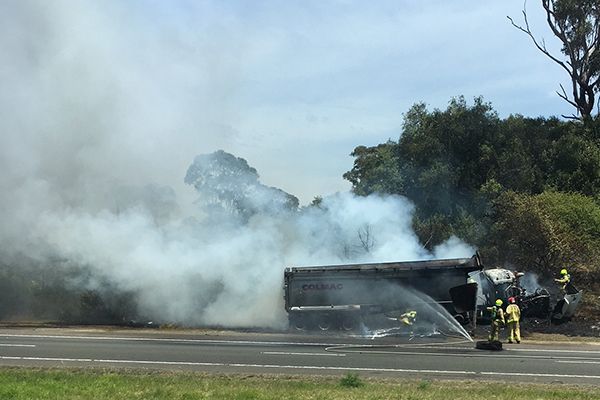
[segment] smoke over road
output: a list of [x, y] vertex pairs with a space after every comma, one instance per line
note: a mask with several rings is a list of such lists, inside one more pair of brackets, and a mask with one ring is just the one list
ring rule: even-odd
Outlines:
[[[6, 318], [37, 315], [26, 307], [38, 309], [54, 301], [56, 310], [46, 310], [48, 317], [63, 318], [72, 294], [97, 293], [104, 308], [118, 308], [123, 298], [113, 294], [126, 292], [135, 308], [132, 313], [160, 322], [233, 326], [284, 326], [285, 320], [281, 297], [282, 271], [286, 265], [307, 265], [373, 261], [396, 261], [443, 257], [470, 257], [475, 250], [453, 239], [432, 255], [423, 250], [411, 229], [412, 205], [401, 197], [356, 198], [348, 193], [325, 197], [322, 204], [295, 214], [255, 215], [241, 225], [230, 220], [210, 221], [193, 203], [198, 196], [193, 187], [183, 184], [184, 174], [196, 155], [228, 147], [232, 141], [230, 128], [219, 122], [235, 116], [236, 96], [231, 86], [235, 83], [236, 70], [228, 53], [219, 52], [217, 44], [193, 52], [185, 48], [186, 37], [160, 37], [155, 29], [138, 29], [141, 19], [130, 20], [126, 3], [110, 2], [110, 16], [95, 2], [42, 1], [4, 1], [1, 5], [0, 72], [4, 89], [0, 95], [0, 189], [3, 194], [0, 200], [0, 282]], [[358, 233], [367, 228], [373, 240], [368, 251], [362, 251]], [[89, 307], [99, 304], [84, 296]]]

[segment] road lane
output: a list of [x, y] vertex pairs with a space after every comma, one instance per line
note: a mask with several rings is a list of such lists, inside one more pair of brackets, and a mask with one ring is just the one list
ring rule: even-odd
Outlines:
[[393, 378], [434, 379], [485, 379], [532, 382], [557, 382], [600, 385], [600, 346], [588, 344], [535, 344], [505, 345], [506, 350], [499, 352], [476, 350], [472, 342], [408, 343], [399, 339], [369, 340], [358, 338], [337, 338], [322, 336], [239, 334], [185, 334], [123, 331], [95, 332], [80, 331], [70, 334], [68, 330], [20, 330], [0, 329], [0, 365], [83, 366], [103, 366], [133, 368], [148, 368], [218, 372], [312, 374], [342, 375], [348, 372], [357, 372], [362, 376], [375, 376]]
[[[477, 374], [493, 376], [499, 379], [527, 381], [531, 379], [545, 381], [566, 378], [570, 376], [587, 379], [593, 384], [600, 384], [599, 370], [590, 369], [589, 364], [600, 363], [600, 346], [581, 345], [581, 349], [573, 350], [557, 348], [565, 345], [557, 343], [552, 345], [536, 345], [532, 344], [525, 347], [510, 347], [500, 352], [478, 350], [471, 346], [398, 346], [394, 348], [373, 348], [369, 349], [349, 347], [334, 348], [330, 351], [357, 351], [363, 354], [367, 352], [375, 354], [389, 354], [397, 359], [399, 364], [407, 368], [418, 370], [431, 370], [433, 366], [437, 365], [439, 370], [461, 372], [471, 371]], [[562, 364], [572, 364], [573, 368], [566, 368]], [[549, 346], [553, 348], [541, 348], [541, 346]]]

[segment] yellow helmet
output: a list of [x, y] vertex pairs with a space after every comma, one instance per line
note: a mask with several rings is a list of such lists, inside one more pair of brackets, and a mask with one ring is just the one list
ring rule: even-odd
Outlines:
[[497, 299], [495, 303], [497, 305], [495, 306], [501, 307], [503, 303], [501, 299]]
[[567, 275], [567, 270], [566, 269], [562, 269], [561, 271], [561, 275]]

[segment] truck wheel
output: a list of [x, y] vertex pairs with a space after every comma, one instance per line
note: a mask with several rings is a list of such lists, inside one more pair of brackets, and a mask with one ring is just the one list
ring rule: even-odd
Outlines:
[[331, 314], [327, 313], [323, 313], [317, 316], [317, 325], [319, 329], [325, 331], [329, 330], [332, 326], [332, 318]]
[[295, 329], [299, 331], [303, 331], [307, 329], [308, 323], [308, 318], [304, 315], [294, 315], [290, 320], [290, 326]]
[[342, 329], [346, 331], [351, 331], [355, 329], [356, 327], [356, 319], [350, 316], [347, 316], [343, 318], [341, 325]]

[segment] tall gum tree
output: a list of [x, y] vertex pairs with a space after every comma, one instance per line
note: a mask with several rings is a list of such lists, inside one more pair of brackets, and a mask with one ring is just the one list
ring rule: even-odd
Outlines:
[[544, 54], [567, 71], [571, 79], [572, 93], [570, 98], [564, 87], [560, 85], [561, 91], [557, 92], [560, 97], [577, 109], [577, 115], [562, 116], [566, 118], [585, 120], [592, 116], [596, 100], [595, 95], [598, 90], [600, 75], [600, 55], [598, 51], [600, 36], [600, 0], [542, 0], [542, 6], [545, 11], [547, 23], [555, 36], [563, 43], [561, 51], [566, 60], [560, 58], [550, 53], [547, 49], [544, 39], [539, 40], [535, 37], [530, 28], [526, 10], [526, 0], [523, 9], [524, 27], [516, 23], [508, 16], [513, 26], [530, 36], [537, 48]]

